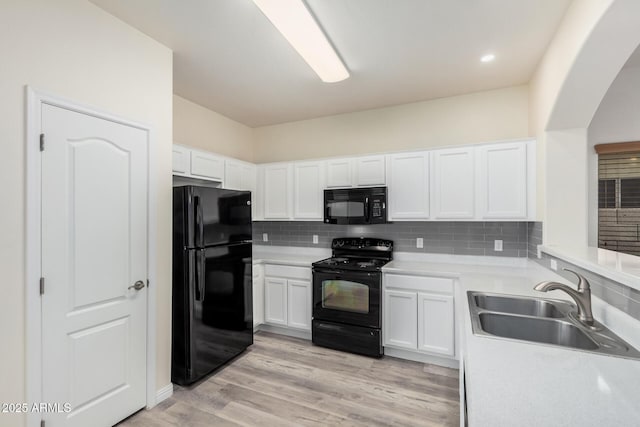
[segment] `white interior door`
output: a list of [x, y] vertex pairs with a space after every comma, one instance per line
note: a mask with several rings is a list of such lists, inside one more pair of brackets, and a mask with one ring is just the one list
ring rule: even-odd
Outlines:
[[[144, 406], [146, 402], [147, 236], [147, 131], [61, 108], [42, 104], [42, 131], [45, 135], [46, 145], [42, 155], [42, 274], [46, 281], [42, 299], [42, 397], [45, 402], [71, 403], [70, 413], [43, 414], [47, 426], [110, 426]], [[140, 289], [129, 288], [138, 281], [146, 285]]]

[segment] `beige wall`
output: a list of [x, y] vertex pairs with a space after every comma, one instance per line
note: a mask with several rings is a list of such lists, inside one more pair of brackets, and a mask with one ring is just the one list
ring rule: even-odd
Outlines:
[[[547, 146], [548, 142], [545, 133], [551, 115], [566, 79], [586, 39], [602, 15], [610, 5], [613, 0], [598, 0], [596, 1], [574, 1], [567, 10], [559, 28], [538, 66], [530, 82], [529, 113], [529, 124], [530, 132], [537, 137], [537, 220], [546, 221], [547, 192], [547, 183], [551, 186], [551, 192], [557, 183], [549, 182], [547, 178], [547, 156], [552, 154], [547, 153]], [[545, 241], [549, 240], [549, 227], [544, 227], [543, 231], [545, 235]], [[554, 143], [561, 143], [562, 138], [556, 135]], [[551, 171], [554, 177], [559, 173]]]
[[[0, 95], [0, 139], [1, 143], [0, 170], [2, 175], [0, 221], [0, 336], [2, 340], [0, 352], [0, 402], [23, 402], [25, 398], [25, 106], [25, 85], [132, 120], [148, 124], [154, 129], [153, 151], [158, 161], [156, 181], [159, 191], [158, 206], [158, 263], [156, 288], [158, 293], [158, 341], [157, 388], [170, 382], [170, 291], [171, 167], [170, 162], [172, 135], [172, 55], [171, 51], [103, 11], [85, 0], [3, 0], [0, 5]], [[0, 427], [22, 425], [23, 419], [19, 416], [0, 414]]]
[[173, 113], [174, 123], [173, 142], [179, 144], [209, 151], [250, 162], [254, 161], [253, 132], [251, 128], [183, 98], [175, 95], [173, 103]]
[[255, 161], [259, 163], [276, 161], [407, 150], [517, 138], [528, 136], [528, 89], [526, 85], [508, 88], [366, 111], [338, 115], [259, 128], [254, 129]]
[[640, 14], [640, 3], [636, 0], [596, 0], [592, 1], [574, 1], [569, 8], [557, 32], [530, 83], [530, 128], [537, 137], [538, 145], [538, 218], [545, 222], [543, 239], [546, 244], [569, 246], [586, 244], [589, 227], [589, 145], [587, 139], [587, 129], [608, 88], [621, 68], [640, 41], [640, 28], [636, 19]]

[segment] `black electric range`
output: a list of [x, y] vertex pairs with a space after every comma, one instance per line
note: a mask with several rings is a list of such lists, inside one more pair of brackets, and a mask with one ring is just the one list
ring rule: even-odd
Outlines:
[[392, 259], [393, 241], [374, 238], [337, 238], [332, 241], [332, 257], [313, 263], [313, 308], [312, 339], [315, 344], [345, 351], [376, 357], [382, 357], [383, 351], [381, 336], [382, 317], [382, 267]]

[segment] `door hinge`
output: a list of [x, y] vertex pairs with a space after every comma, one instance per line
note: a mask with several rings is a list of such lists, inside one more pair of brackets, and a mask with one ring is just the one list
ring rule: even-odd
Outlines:
[[45, 140], [45, 136], [44, 133], [42, 133], [40, 134], [39, 143], [39, 148], [41, 152], [44, 151]]
[[149, 288], [150, 284], [150, 283], [149, 279], [146, 280], [147, 288]]
[[39, 289], [40, 295], [43, 295], [44, 293], [45, 281], [44, 277], [41, 277], [39, 283]]

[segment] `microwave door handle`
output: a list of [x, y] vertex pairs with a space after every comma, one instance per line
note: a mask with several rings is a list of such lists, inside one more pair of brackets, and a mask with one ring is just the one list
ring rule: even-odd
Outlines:
[[370, 210], [369, 197], [365, 197], [365, 217], [367, 224], [370, 220]]

